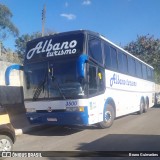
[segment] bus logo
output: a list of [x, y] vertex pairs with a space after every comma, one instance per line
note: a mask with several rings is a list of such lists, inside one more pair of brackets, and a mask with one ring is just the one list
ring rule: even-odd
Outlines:
[[58, 43], [52, 44], [52, 39], [44, 41], [41, 41], [33, 48], [29, 50], [26, 56], [27, 59], [31, 59], [35, 54], [46, 53], [46, 57], [57, 56], [65, 55], [70, 54], [74, 54], [76, 53], [76, 49], [75, 48], [77, 44], [77, 41], [76, 40], [61, 42], [63, 43]]
[[127, 79], [127, 80], [120, 78], [120, 76], [119, 75], [114, 73], [112, 77], [110, 79], [110, 84], [111, 88], [114, 84], [120, 85], [133, 86], [137, 86], [137, 82], [133, 81]]

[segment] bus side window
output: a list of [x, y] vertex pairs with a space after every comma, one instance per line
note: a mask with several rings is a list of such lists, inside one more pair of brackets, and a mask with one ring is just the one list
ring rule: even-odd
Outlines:
[[128, 56], [128, 71], [129, 75], [134, 76], [135, 76], [136, 72], [136, 65], [135, 61], [132, 57]]
[[143, 64], [142, 67], [142, 71], [143, 79], [147, 79], [147, 70], [146, 65]]
[[98, 91], [101, 92], [99, 91], [104, 91], [105, 89], [105, 73], [104, 69], [99, 67], [98, 70], [97, 80], [98, 86]]
[[89, 56], [90, 56], [97, 62], [102, 65], [103, 64], [102, 53], [101, 41], [100, 40], [93, 37], [90, 37], [89, 44]]
[[128, 67], [127, 62], [127, 55], [126, 55], [123, 53], [122, 52], [118, 52], [118, 67], [119, 71], [123, 73], [127, 73], [127, 65]]
[[140, 62], [136, 60], [136, 75], [138, 78], [142, 78], [142, 64]]
[[151, 70], [148, 66], [147, 69], [147, 78], [148, 80], [152, 80], [152, 75]]
[[112, 63], [111, 67], [113, 70], [117, 70], [118, 66], [117, 59], [117, 52], [115, 48], [111, 47], [110, 46], [111, 52], [111, 59]]
[[105, 90], [105, 70], [103, 68], [93, 65], [94, 64], [89, 64], [89, 94], [95, 94], [97, 93]]
[[97, 75], [96, 66], [92, 65], [90, 65], [89, 63], [89, 94], [93, 94], [97, 92], [97, 81], [96, 76], [97, 78], [96, 73]]
[[104, 50], [105, 60], [105, 64], [106, 68], [110, 68], [111, 66], [111, 60], [110, 49], [109, 45], [105, 44], [104, 45]]

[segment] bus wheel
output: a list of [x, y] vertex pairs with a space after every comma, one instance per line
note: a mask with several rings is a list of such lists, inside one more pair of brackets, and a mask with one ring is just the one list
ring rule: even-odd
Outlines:
[[140, 109], [138, 113], [141, 114], [143, 113], [145, 107], [145, 103], [143, 98], [141, 98], [140, 105]]
[[105, 128], [109, 128], [113, 123], [115, 117], [115, 113], [113, 108], [111, 104], [107, 104], [107, 105], [105, 109], [103, 115], [104, 113], [103, 117], [103, 121], [99, 123], [99, 127], [103, 129]]
[[149, 101], [148, 97], [146, 97], [144, 110], [145, 114], [148, 110], [149, 106]]

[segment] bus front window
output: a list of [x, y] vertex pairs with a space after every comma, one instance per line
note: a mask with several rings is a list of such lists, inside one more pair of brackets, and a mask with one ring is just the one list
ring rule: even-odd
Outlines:
[[76, 61], [77, 60], [74, 59], [70, 60], [65, 60], [50, 62], [43, 62], [34, 64], [26, 65], [25, 70], [25, 75], [26, 87], [24, 87], [24, 93], [25, 99], [31, 99], [35, 100], [44, 99], [63, 99], [74, 98], [78, 98], [85, 95], [85, 87], [81, 80], [79, 79], [77, 75]]
[[63, 96], [66, 98], [74, 98], [78, 96], [84, 96], [85, 94], [84, 87], [83, 85], [78, 78], [77, 75], [76, 60], [65, 60], [67, 61], [63, 61], [52, 63], [50, 63], [49, 68], [50, 68], [50, 72], [53, 72], [50, 74], [49, 83], [49, 92], [50, 98], [54, 98], [55, 96], [55, 91], [57, 91]]

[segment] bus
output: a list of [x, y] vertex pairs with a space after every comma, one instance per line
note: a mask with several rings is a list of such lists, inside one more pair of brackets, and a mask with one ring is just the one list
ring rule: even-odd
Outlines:
[[154, 105], [155, 90], [154, 75], [154, 68], [113, 43], [103, 36], [98, 33], [86, 30], [79, 30], [75, 31], [71, 31], [38, 38], [28, 42], [24, 62], [24, 100], [27, 118], [31, 124], [73, 125], [97, 125], [101, 128], [107, 128], [111, 126], [115, 118], [136, 112], [140, 114], [147, 112], [149, 108]]

